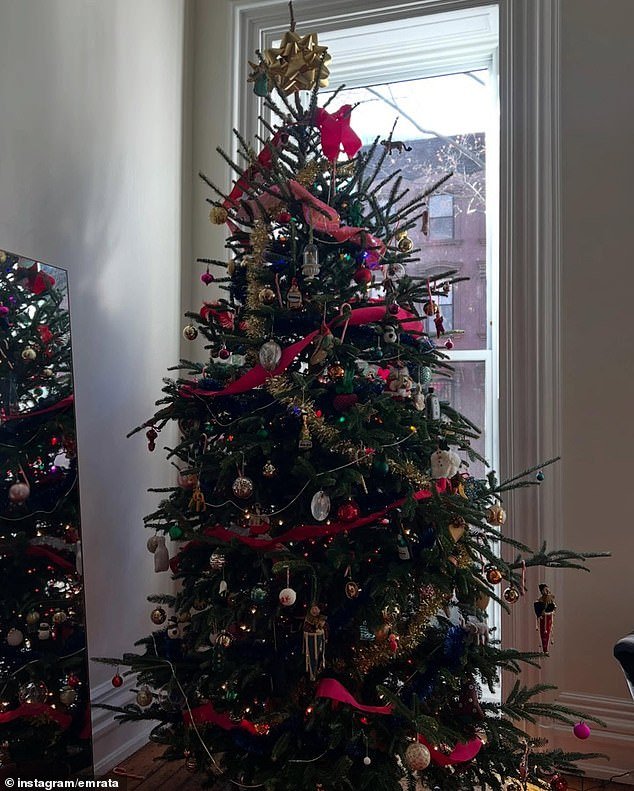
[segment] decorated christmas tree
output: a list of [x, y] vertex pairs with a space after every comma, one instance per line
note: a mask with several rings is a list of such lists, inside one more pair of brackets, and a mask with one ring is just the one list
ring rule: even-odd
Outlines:
[[73, 775], [91, 765], [89, 698], [79, 524], [79, 507], [69, 315], [64, 273], [58, 269], [62, 282], [57, 282], [50, 268], [0, 251], [0, 445], [4, 492], [0, 504], [0, 567], [4, 589], [0, 599], [0, 772], [44, 777]]
[[[337, 91], [320, 106], [318, 89], [326, 84], [329, 56], [314, 35], [301, 36], [291, 27], [277, 48], [265, 51], [253, 65], [252, 82], [266, 109], [258, 152], [237, 132], [240, 162], [219, 151], [237, 175], [230, 193], [210, 182], [211, 222], [228, 227], [229, 262], [202, 258], [202, 281], [223, 295], [189, 315], [185, 339], [205, 339], [205, 362], [181, 360], [179, 378], [167, 380], [155, 416], [141, 427], [153, 452], [166, 424], [177, 421], [180, 438], [165, 450], [178, 471], [176, 485], [162, 489], [157, 510], [145, 519], [157, 572], [171, 570], [179, 584], [176, 594], [151, 597], [153, 633], [139, 641], [140, 651], [110, 661], [136, 677], [136, 700], [117, 712], [123, 720], [158, 720], [152, 738], [167, 745], [165, 756], [207, 773], [222, 788], [265, 788], [269, 791], [504, 787], [529, 781], [561, 790], [580, 755], [551, 750], [525, 733], [521, 723], [542, 716], [572, 723], [581, 715], [540, 698], [546, 687], [525, 688], [519, 679], [503, 701], [495, 696], [502, 670], [516, 674], [543, 655], [503, 647], [487, 627], [487, 608], [493, 599], [505, 610], [525, 606], [524, 570], [531, 565], [584, 568], [586, 557], [571, 551], [534, 551], [504, 536], [503, 494], [516, 487], [540, 484], [543, 464], [507, 482], [470, 475], [479, 429], [436, 395], [434, 384], [452, 371], [434, 338], [444, 332], [437, 298], [461, 279], [451, 270], [425, 280], [407, 276], [417, 252], [408, 231], [426, 221], [428, 200], [438, 183], [415, 195], [403, 188], [399, 173], [382, 176], [392, 137], [365, 148], [351, 126], [353, 107], [337, 107]], [[535, 604], [544, 652], [548, 652], [555, 601], [547, 587]], [[112, 683], [123, 683], [118, 669]]]

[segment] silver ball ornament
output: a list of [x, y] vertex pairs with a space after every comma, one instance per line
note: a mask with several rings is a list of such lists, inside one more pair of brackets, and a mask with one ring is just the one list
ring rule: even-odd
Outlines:
[[232, 490], [235, 496], [241, 499], [248, 499], [253, 494], [254, 486], [252, 480], [242, 475], [241, 475], [232, 483]]
[[429, 765], [431, 761], [431, 756], [427, 747], [419, 742], [414, 742], [407, 747], [404, 758], [405, 760], [405, 765], [412, 771], [420, 771], [426, 769]]

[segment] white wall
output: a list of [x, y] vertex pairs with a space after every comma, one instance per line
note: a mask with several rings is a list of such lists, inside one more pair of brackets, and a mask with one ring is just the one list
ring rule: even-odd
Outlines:
[[[143, 435], [127, 441], [126, 432], [150, 415], [166, 368], [178, 358], [180, 291], [181, 132], [183, 0], [0, 0], [0, 247], [67, 268], [70, 280], [89, 643], [90, 656], [117, 656], [150, 630], [147, 596], [158, 584], [145, 543], [142, 519], [155, 502], [146, 487], [163, 484], [170, 473], [161, 454], [148, 455]], [[107, 728], [103, 713], [94, 712], [97, 725], [96, 759], [100, 769], [130, 751], [145, 735], [138, 729]], [[110, 690], [111, 668], [91, 664], [92, 686], [98, 700]]]
[[[632, 263], [632, 141], [634, 137], [634, 109], [629, 82], [634, 70], [634, 54], [629, 33], [634, 25], [634, 4], [629, 0], [598, 3], [594, 0], [563, 0], [562, 33], [563, 237], [563, 421], [564, 525], [565, 545], [587, 550], [604, 549], [613, 551], [613, 559], [592, 563], [592, 575], [566, 574], [560, 597], [555, 656], [563, 701], [584, 707], [608, 719], [609, 733], [604, 736], [597, 729], [591, 741], [582, 746], [607, 752], [611, 757], [608, 776], [619, 770], [634, 770], [634, 707], [611, 651], [615, 640], [634, 629], [634, 590], [630, 455], [634, 437], [631, 414], [634, 397], [634, 363], [632, 357], [632, 296], [634, 292], [634, 270]], [[567, 730], [559, 736], [559, 743], [570, 748], [580, 748]]]

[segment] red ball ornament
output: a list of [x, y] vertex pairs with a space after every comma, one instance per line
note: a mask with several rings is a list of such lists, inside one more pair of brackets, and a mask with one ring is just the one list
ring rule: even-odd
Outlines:
[[281, 211], [278, 215], [278, 221], [283, 224], [286, 223], [290, 222], [291, 218], [291, 214], [287, 211]]
[[339, 506], [337, 514], [339, 520], [345, 522], [352, 522], [358, 519], [360, 511], [359, 506], [353, 501], [351, 500]]
[[215, 279], [213, 275], [208, 272], [206, 272], [201, 275], [201, 281], [206, 285], [207, 285], [211, 284], [214, 280]]
[[573, 731], [574, 735], [580, 740], [584, 740], [589, 738], [591, 734], [591, 730], [589, 726], [584, 722], [582, 721], [574, 725]]
[[79, 686], [81, 682], [80, 678], [75, 674], [70, 674], [67, 679], [67, 685], [74, 688]]
[[554, 774], [550, 781], [550, 786], [553, 791], [567, 791], [568, 787], [568, 784], [565, 778], [558, 774]]
[[219, 354], [218, 353], [219, 358], [223, 360], [227, 360], [231, 355], [230, 351], [227, 349], [223, 347], [224, 348], [220, 349]]
[[122, 677], [119, 673], [116, 673], [113, 677], [111, 681], [113, 687], [118, 688], [122, 686], [124, 681]]
[[454, 346], [454, 345], [453, 341], [449, 338], [444, 344], [446, 349], [451, 350]]
[[372, 272], [366, 267], [359, 267], [355, 272], [353, 276], [356, 283], [360, 285], [367, 285], [371, 282], [372, 278]]

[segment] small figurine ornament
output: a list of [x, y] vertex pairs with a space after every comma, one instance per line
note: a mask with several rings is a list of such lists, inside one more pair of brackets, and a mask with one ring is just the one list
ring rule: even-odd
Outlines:
[[444, 324], [444, 320], [439, 310], [436, 310], [434, 319], [434, 323], [436, 328], [436, 335], [438, 339], [443, 336], [445, 332]]
[[311, 355], [309, 360], [310, 366], [319, 367], [324, 365], [334, 346], [335, 340], [331, 331], [324, 322], [314, 340], [314, 350]]
[[308, 417], [307, 413], [304, 409], [302, 412], [302, 426], [300, 430], [300, 434], [299, 438], [298, 447], [301, 449], [308, 449], [312, 447], [312, 441], [308, 424]]
[[546, 584], [539, 584], [540, 598], [534, 602], [534, 608], [537, 619], [537, 627], [540, 634], [541, 645], [544, 653], [548, 655], [553, 627], [554, 613], [556, 609], [555, 598]]
[[305, 618], [303, 627], [304, 637], [304, 651], [306, 659], [306, 670], [309, 674], [311, 682], [315, 680], [318, 673], [324, 669], [325, 665], [325, 656], [327, 637], [327, 632], [326, 617], [322, 615], [320, 609], [317, 604], [313, 604], [310, 608]]
[[405, 398], [410, 398], [413, 385], [413, 380], [409, 373], [407, 366], [400, 365], [398, 366], [390, 366], [390, 372], [387, 379], [387, 389], [392, 397]]
[[399, 140], [385, 139], [380, 141], [380, 145], [384, 146], [387, 150], [387, 154], [391, 154], [395, 151], [400, 154], [404, 152], [408, 152], [412, 150], [412, 147], [406, 145], [406, 143]]
[[297, 311], [302, 309], [303, 298], [297, 282], [297, 278], [293, 278], [292, 283], [287, 293], [287, 305], [290, 310]]

